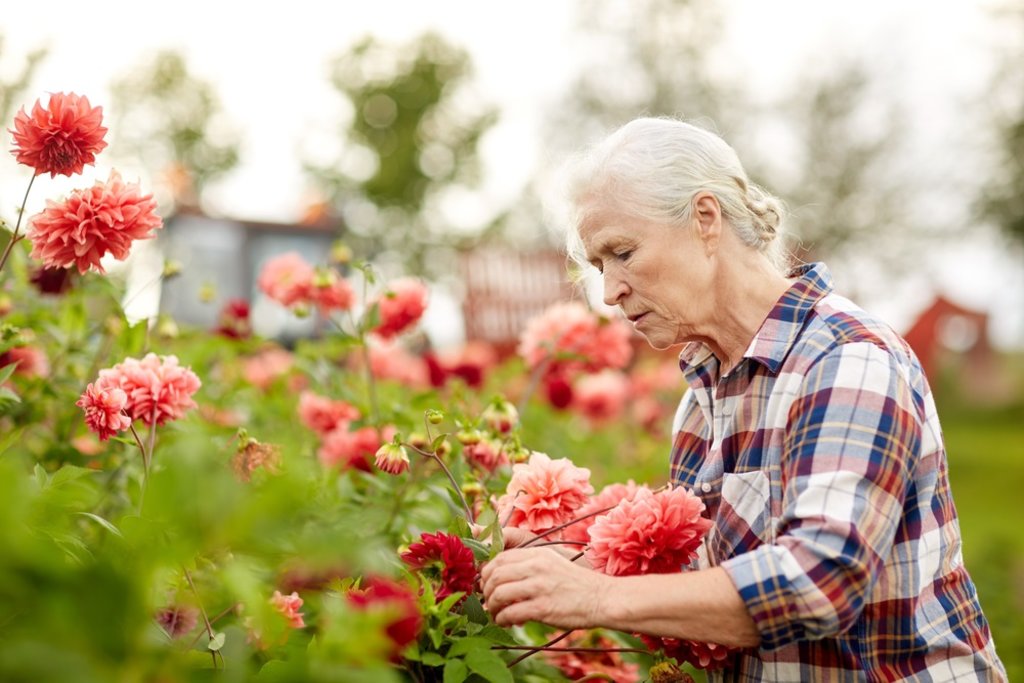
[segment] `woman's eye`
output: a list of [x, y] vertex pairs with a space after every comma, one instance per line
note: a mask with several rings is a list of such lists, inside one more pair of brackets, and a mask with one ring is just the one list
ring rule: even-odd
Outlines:
[[616, 258], [621, 261], [625, 261], [629, 259], [633, 252], [631, 249], [626, 251], [615, 254]]

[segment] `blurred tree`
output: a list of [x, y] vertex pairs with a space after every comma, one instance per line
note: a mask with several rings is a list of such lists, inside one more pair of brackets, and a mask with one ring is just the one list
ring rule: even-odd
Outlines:
[[235, 168], [239, 159], [239, 138], [225, 120], [220, 104], [212, 86], [190, 74], [183, 57], [174, 51], [162, 51], [112, 85], [115, 122], [111, 127], [112, 151], [120, 157], [135, 157], [155, 173], [161, 173], [174, 205], [198, 207], [206, 184]]
[[1024, 23], [1024, 2], [1017, 1], [1006, 4], [996, 10], [996, 19], [1004, 26], [1012, 27], [1012, 42], [999, 57], [1001, 64], [996, 70], [984, 104], [991, 108], [990, 114], [995, 130], [995, 148], [992, 153], [991, 176], [985, 179], [977, 204], [981, 217], [995, 223], [1010, 241], [1020, 248], [1024, 248], [1024, 96], [1021, 96], [1024, 80], [1020, 67], [1024, 54], [1024, 41], [1020, 38]]
[[[23, 107], [27, 111], [31, 111], [32, 101], [25, 101], [25, 95], [40, 62], [47, 55], [47, 49], [41, 47], [32, 51], [26, 56], [22, 65], [9, 80], [0, 79], [0, 128], [5, 130], [13, 125], [13, 120], [16, 111]], [[0, 222], [11, 217], [7, 212], [11, 206], [8, 202], [8, 198], [0, 196]], [[6, 245], [8, 238], [7, 233], [0, 228], [0, 245]], [[0, 58], [4, 52], [4, 36], [0, 32]], [[11, 198], [10, 202], [19, 201], [22, 193], [18, 193], [18, 200]]]
[[[49, 51], [45, 48], [40, 47], [32, 51], [25, 57], [24, 62], [19, 71], [9, 80], [0, 80], [0, 118], [5, 128], [9, 127], [16, 111], [23, 106], [30, 111], [31, 103], [23, 101], [25, 93], [39, 64]], [[5, 39], [2, 33], [0, 33], [0, 56], [3, 56]]]
[[[799, 242], [792, 245], [795, 256], [803, 261], [839, 258], [852, 254], [870, 254], [875, 258], [899, 260], [905, 251], [896, 245], [921, 235], [911, 212], [909, 180], [897, 170], [905, 132], [894, 103], [875, 91], [869, 72], [860, 63], [844, 62], [821, 75], [806, 74], [798, 80], [789, 98], [774, 110], [786, 118], [781, 127], [788, 128], [794, 148], [791, 154], [767, 154], [747, 164], [750, 174], [763, 178], [787, 203], [791, 211], [789, 229]], [[885, 240], [887, 249], [876, 249], [878, 240]]]
[[341, 125], [342, 150], [326, 163], [307, 161], [305, 167], [330, 204], [345, 219], [346, 239], [363, 258], [379, 258], [382, 253], [401, 261], [406, 272], [424, 274], [445, 269], [438, 257], [452, 241], [450, 218], [444, 204], [459, 192], [468, 190], [479, 182], [479, 139], [496, 122], [496, 110], [477, 101], [468, 87], [472, 73], [469, 54], [433, 34], [426, 34], [402, 46], [388, 45], [368, 36], [333, 62], [331, 82], [352, 106], [351, 119]]

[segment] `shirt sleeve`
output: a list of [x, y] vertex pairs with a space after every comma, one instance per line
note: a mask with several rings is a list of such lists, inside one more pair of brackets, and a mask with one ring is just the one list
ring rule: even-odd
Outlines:
[[856, 620], [888, 554], [901, 519], [909, 478], [920, 452], [921, 420], [912, 390], [893, 356], [875, 344], [858, 342], [839, 345], [818, 359], [810, 368], [789, 411], [782, 459], [783, 509], [775, 541], [723, 562], [761, 634], [763, 649], [773, 649], [796, 641], [834, 636], [848, 629]]

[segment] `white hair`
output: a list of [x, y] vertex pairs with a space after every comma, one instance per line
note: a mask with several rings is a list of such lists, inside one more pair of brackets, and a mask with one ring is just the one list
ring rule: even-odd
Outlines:
[[692, 199], [699, 191], [709, 191], [717, 198], [724, 217], [743, 243], [763, 254], [780, 270], [786, 270], [787, 258], [780, 238], [785, 211], [781, 201], [750, 182], [734, 150], [718, 135], [692, 124], [669, 118], [638, 118], [626, 124], [570, 161], [566, 169], [565, 197], [570, 205], [569, 228], [566, 239], [568, 255], [581, 266], [587, 263], [578, 230], [587, 217], [583, 207], [595, 205], [594, 198], [638, 217], [662, 222], [668, 225], [684, 225], [690, 220]]

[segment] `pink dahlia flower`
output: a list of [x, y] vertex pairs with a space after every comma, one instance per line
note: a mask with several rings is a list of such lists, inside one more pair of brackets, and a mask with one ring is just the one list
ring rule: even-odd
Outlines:
[[257, 280], [258, 287], [271, 299], [285, 306], [310, 303], [315, 272], [313, 267], [304, 260], [299, 253], [292, 251], [270, 259], [264, 263]]
[[535, 534], [542, 533], [573, 518], [577, 510], [585, 504], [593, 490], [589, 481], [590, 469], [576, 467], [570, 460], [564, 458], [553, 460], [545, 454], [534, 452], [526, 464], [516, 464], [505, 494], [498, 500], [498, 513], [501, 520], [509, 519], [506, 525], [525, 529]]
[[422, 533], [419, 541], [410, 545], [407, 551], [401, 554], [401, 559], [411, 568], [432, 581], [437, 602], [456, 592], [472, 593], [476, 576], [475, 560], [472, 552], [459, 537], [442, 532], [438, 532], [434, 534]]
[[392, 380], [415, 389], [428, 387], [428, 367], [422, 358], [411, 353], [398, 343], [393, 341], [383, 341], [373, 340], [369, 346], [370, 365], [373, 376], [378, 379], [385, 380]]
[[270, 601], [277, 611], [285, 617], [290, 627], [296, 629], [305, 627], [303, 618], [303, 614], [299, 611], [303, 604], [303, 600], [299, 597], [298, 593], [294, 592], [287, 596], [283, 595], [276, 589]]
[[347, 427], [348, 423], [360, 417], [359, 410], [354, 406], [344, 401], [332, 399], [318, 395], [310, 391], [303, 391], [299, 396], [298, 412], [301, 423], [321, 436], [341, 427]]
[[30, 378], [35, 377], [45, 378], [49, 376], [50, 368], [46, 352], [39, 348], [30, 346], [11, 347], [8, 351], [0, 353], [0, 368], [17, 363], [14, 374]]
[[128, 397], [122, 389], [115, 387], [105, 387], [99, 382], [88, 384], [85, 391], [76, 403], [85, 413], [85, 420], [89, 429], [98, 435], [101, 441], [105, 441], [120, 432], [129, 428], [131, 421], [130, 417], [124, 413], [128, 402]]
[[377, 300], [379, 315], [379, 324], [373, 331], [382, 338], [389, 339], [403, 332], [418, 322], [426, 309], [427, 303], [427, 289], [422, 282], [412, 278], [401, 278], [388, 284], [387, 290]]
[[110, 369], [101, 370], [96, 385], [104, 389], [119, 388], [127, 395], [127, 404], [125, 409], [132, 420], [142, 420], [148, 425], [161, 425], [168, 421], [181, 418], [187, 410], [197, 406], [191, 396], [202, 386], [200, 380], [189, 368], [179, 366], [177, 357], [173, 355], [160, 356], [149, 352], [142, 360], [129, 358]]
[[292, 369], [294, 362], [292, 354], [285, 349], [277, 348], [268, 348], [242, 361], [242, 375], [247, 382], [256, 387], [265, 390], [269, 388], [277, 379], [285, 375]]
[[493, 472], [500, 467], [509, 465], [510, 461], [508, 455], [504, 450], [500, 441], [483, 438], [478, 441], [464, 445], [463, 454], [467, 461], [482, 468], [488, 472]]
[[69, 93], [52, 93], [45, 108], [38, 99], [28, 115], [23, 107], [14, 118], [13, 140], [15, 147], [12, 151], [18, 163], [33, 167], [37, 176], [48, 172], [53, 177], [60, 175], [70, 176], [81, 172], [85, 164], [93, 164], [97, 154], [108, 145], [103, 139], [108, 129], [102, 126], [102, 107], [92, 107], [87, 97]]
[[594, 424], [602, 424], [612, 421], [621, 416], [629, 399], [630, 381], [624, 373], [612, 370], [606, 370], [599, 373], [582, 376], [575, 384], [573, 391], [573, 407]]
[[396, 431], [394, 427], [388, 426], [379, 430], [371, 426], [367, 426], [351, 431], [345, 426], [334, 430], [325, 436], [318, 453], [318, 457], [322, 464], [329, 467], [337, 467], [343, 470], [356, 469], [372, 473], [371, 462], [382, 444], [392, 440]]
[[153, 231], [162, 227], [162, 220], [156, 213], [156, 202], [151, 194], [142, 195], [138, 185], [124, 182], [117, 171], [112, 171], [106, 183], [98, 182], [88, 189], [74, 191], [62, 202], [47, 201], [45, 209], [31, 219], [27, 236], [33, 244], [31, 257], [42, 261], [45, 266], [53, 268], [64, 268], [74, 265], [81, 274], [93, 269], [101, 273], [105, 272], [99, 261], [108, 253], [120, 260], [127, 258], [133, 241], [152, 238]]
[[696, 558], [696, 552], [712, 523], [701, 515], [705, 506], [698, 497], [682, 486], [655, 493], [643, 488], [630, 500], [624, 500], [607, 514], [599, 516], [589, 530], [590, 544], [586, 557], [594, 569], [610, 575], [628, 575], [677, 572]]
[[[605, 514], [624, 500], [632, 500], [640, 490], [648, 488], [637, 485], [632, 479], [625, 484], [615, 483], [606, 486], [596, 495], [591, 497], [588, 502], [577, 511], [575, 516], [579, 521], [567, 527], [563, 532], [563, 539], [571, 541], [575, 541], [584, 544], [588, 544], [590, 540], [589, 533], [590, 528], [601, 514]], [[600, 510], [606, 511], [586, 518], [588, 514], [596, 513]]]
[[171, 638], [180, 638], [191, 632], [196, 626], [200, 612], [197, 608], [187, 605], [172, 605], [159, 610], [155, 616], [157, 622]]

